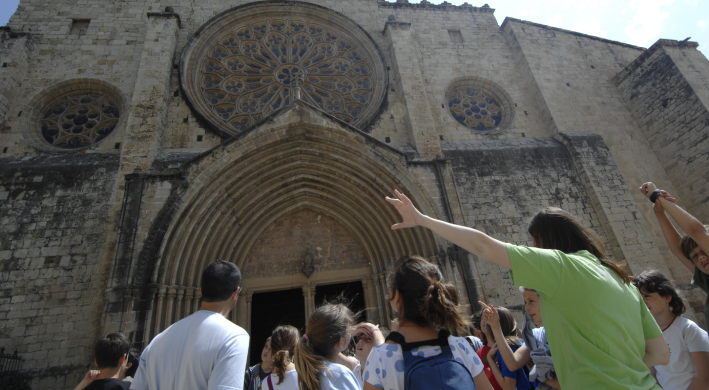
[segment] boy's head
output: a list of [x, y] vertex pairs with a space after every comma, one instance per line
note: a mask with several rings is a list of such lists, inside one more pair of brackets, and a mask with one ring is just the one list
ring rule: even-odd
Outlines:
[[128, 359], [127, 368], [125, 372], [125, 376], [128, 376], [132, 378], [135, 377], [135, 374], [139, 366], [139, 355], [140, 355], [138, 351], [134, 349], [131, 349], [128, 355]]
[[660, 315], [664, 310], [669, 309], [674, 315], [679, 316], [685, 311], [685, 306], [671, 282], [664, 275], [657, 271], [652, 270], [643, 272], [635, 278], [632, 282], [639, 290], [647, 307], [653, 315]]
[[110, 368], [126, 365], [128, 358], [127, 354], [130, 350], [130, 345], [124, 336], [119, 333], [108, 333], [97, 342], [95, 346], [95, 363], [99, 369]]
[[[680, 246], [682, 251], [685, 257], [691, 260], [698, 269], [704, 273], [709, 274], [709, 254], [705, 253], [697, 244], [692, 238], [686, 235], [681, 239]], [[704, 225], [705, 229], [709, 232], [709, 225]]]
[[224, 260], [216, 260], [203, 271], [201, 281], [201, 288], [202, 300], [205, 302], [221, 302], [229, 300], [233, 293], [239, 289], [241, 279], [241, 275], [237, 266]]

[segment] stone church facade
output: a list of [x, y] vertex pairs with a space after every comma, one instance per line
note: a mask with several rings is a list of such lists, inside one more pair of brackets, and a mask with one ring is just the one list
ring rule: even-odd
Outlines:
[[[92, 345], [101, 332], [124, 331], [136, 348], [144, 348], [154, 335], [199, 308], [199, 273], [215, 258], [236, 263], [242, 271], [244, 290], [229, 318], [253, 334], [264, 330], [263, 311], [286, 310], [296, 323], [312, 312], [328, 286], [355, 286], [369, 321], [385, 324], [394, 317], [386, 300], [385, 273], [393, 261], [406, 254], [420, 254], [439, 264], [447, 278], [457, 284], [464, 304], [476, 310], [479, 298], [521, 313], [523, 301], [505, 269], [466, 253], [424, 229], [389, 230], [399, 217], [383, 198], [396, 188], [408, 194], [425, 214], [480, 229], [501, 240], [531, 245], [525, 226], [532, 214], [548, 204], [568, 210], [601, 235], [612, 258], [635, 274], [655, 268], [676, 281], [689, 305], [687, 316], [703, 325], [704, 294], [689, 284], [691, 276], [670, 254], [649, 205], [636, 188], [649, 179], [678, 197], [681, 204], [703, 221], [709, 221], [709, 63], [693, 42], [661, 40], [648, 49], [511, 18], [499, 25], [490, 6], [480, 6], [356, 0], [198, 2], [23, 0], [0, 38], [0, 345], [24, 357], [23, 369], [34, 376], [33, 388], [74, 388], [92, 360]], [[284, 303], [276, 310], [268, 305], [274, 300]]]

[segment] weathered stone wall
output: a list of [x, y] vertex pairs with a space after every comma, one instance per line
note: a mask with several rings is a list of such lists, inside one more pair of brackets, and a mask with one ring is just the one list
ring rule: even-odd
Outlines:
[[706, 167], [709, 162], [709, 95], [709, 61], [696, 48], [696, 42], [682, 45], [676, 41], [660, 40], [614, 78], [624, 99], [674, 186], [678, 190], [676, 194], [691, 213], [703, 221], [709, 221], [709, 172]]
[[[33, 48], [33, 40], [30, 34], [16, 34], [6, 27], [0, 31], [0, 134], [11, 131], [7, 123], [7, 117], [11, 115], [8, 111], [25, 74], [28, 62], [28, 57]], [[2, 153], [6, 154], [8, 150], [3, 150]]]
[[61, 388], [65, 386], [75, 386], [89, 363], [93, 345], [100, 329], [101, 312], [106, 271], [109, 264], [99, 261], [98, 255], [106, 242], [106, 233], [111, 227], [105, 223], [108, 210], [107, 201], [114, 186], [118, 161], [115, 156], [97, 155], [85, 155], [80, 157], [48, 157], [28, 159], [4, 159], [0, 161], [0, 334], [0, 344], [17, 350], [25, 360], [22, 368], [33, 372], [36, 388]]

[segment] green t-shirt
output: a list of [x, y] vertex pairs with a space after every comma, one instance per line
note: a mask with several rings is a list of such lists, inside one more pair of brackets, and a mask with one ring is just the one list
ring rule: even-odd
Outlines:
[[540, 294], [542, 316], [554, 362], [555, 369], [562, 389], [604, 390], [615, 389], [661, 389], [642, 360], [645, 352], [645, 340], [660, 337], [662, 333], [643, 301], [639, 292], [634, 286], [624, 284], [612, 271], [601, 264], [597, 258], [587, 251], [568, 254], [558, 251], [506, 244], [510, 258], [512, 279], [515, 285], [535, 289]]
[[[695, 267], [695, 273], [692, 282], [695, 285], [705, 292], [709, 294], [709, 275], [705, 274], [704, 272], [700, 271], [699, 267]], [[709, 295], [705, 302], [704, 306], [704, 310], [705, 322], [706, 326], [709, 330]]]

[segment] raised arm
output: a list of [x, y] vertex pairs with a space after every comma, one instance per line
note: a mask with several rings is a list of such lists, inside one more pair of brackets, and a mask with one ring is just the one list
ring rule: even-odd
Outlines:
[[425, 227], [431, 230], [436, 234], [478, 256], [489, 260], [505, 268], [510, 269], [510, 260], [505, 243], [495, 239], [477, 230], [467, 227], [453, 224], [431, 218], [419, 212], [408, 197], [395, 189], [396, 198], [391, 198], [387, 197], [386, 200], [395, 207], [402, 217], [403, 221], [390, 227], [394, 230], [419, 226]]
[[[657, 198], [656, 203], [660, 202], [662, 207], [672, 218], [697, 244], [705, 253], [709, 254], [709, 234], [702, 223], [696, 218], [673, 202], [661, 196]], [[641, 190], [648, 199], [657, 188], [654, 183], [648, 182], [642, 185]]]
[[531, 352], [525, 344], [513, 352], [510, 346], [505, 342], [503, 342], [505, 338], [500, 325], [499, 314], [493, 305], [488, 306], [479, 300], [479, 304], [484, 308], [484, 315], [486, 323], [490, 325], [492, 331], [503, 360], [510, 371], [515, 371], [521, 368], [530, 362]]
[[[669, 219], [665, 213], [662, 201], [656, 201], [653, 206], [653, 210], [658, 221], [666, 241], [672, 252], [690, 272], [695, 273], [695, 266], [693, 262], [684, 255], [681, 249], [681, 236]], [[670, 200], [674, 198], [667, 198], [669, 194], [663, 191], [666, 196], [661, 196], [666, 200], [672, 201]]]

